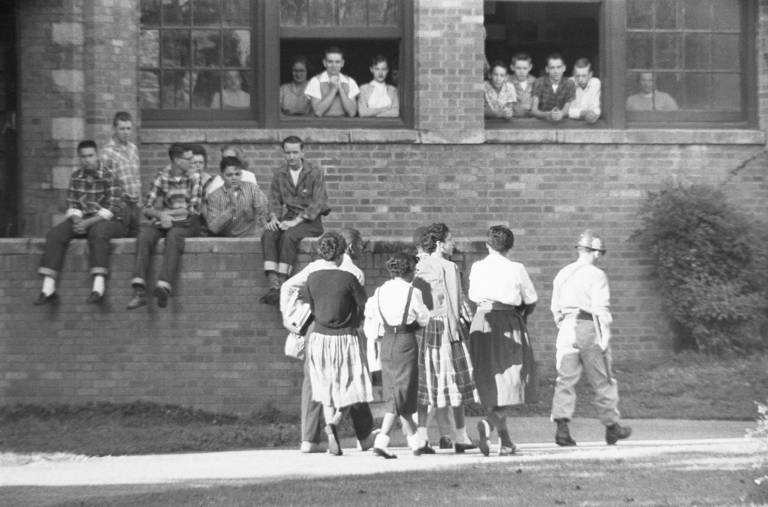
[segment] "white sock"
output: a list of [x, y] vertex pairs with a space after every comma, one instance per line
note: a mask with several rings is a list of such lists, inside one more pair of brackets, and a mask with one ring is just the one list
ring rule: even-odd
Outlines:
[[470, 444], [472, 443], [467, 434], [466, 427], [460, 428], [462, 429], [457, 428], [455, 432], [455, 442], [463, 444]]
[[419, 438], [418, 434], [414, 434], [414, 435], [406, 437], [408, 445], [411, 450], [416, 450], [421, 448], [425, 446], [427, 442], [424, 440]]
[[390, 437], [381, 433], [376, 436], [374, 443], [374, 447], [382, 450], [386, 450], [388, 446], [390, 441]]
[[42, 293], [48, 296], [54, 293], [56, 289], [55, 284], [55, 278], [48, 276], [44, 276], [43, 279], [42, 290], [41, 288]]
[[101, 295], [103, 295], [105, 290], [105, 277], [102, 275], [94, 275], [93, 280], [93, 286], [92, 291], [97, 292]]
[[422, 426], [417, 427], [416, 436], [419, 440], [428, 441], [428, 437], [427, 428]]

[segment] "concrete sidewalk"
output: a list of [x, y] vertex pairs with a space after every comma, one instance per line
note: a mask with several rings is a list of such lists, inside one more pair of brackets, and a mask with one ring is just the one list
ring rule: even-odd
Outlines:
[[[744, 438], [745, 430], [755, 424], [747, 422], [656, 420], [626, 420], [635, 429], [632, 438], [610, 447], [604, 443], [604, 429], [597, 420], [576, 420], [572, 425], [572, 433], [579, 445], [573, 448], [559, 448], [552, 441], [554, 425], [545, 418], [513, 418], [510, 425], [512, 437], [520, 448], [520, 454], [510, 457], [484, 457], [476, 450], [459, 456], [451, 451], [440, 451], [434, 456], [413, 457], [400, 441], [392, 446], [400, 459], [386, 460], [355, 450], [353, 439], [345, 441], [344, 456], [337, 457], [326, 454], [302, 454], [293, 449], [110, 457], [89, 457], [65, 454], [41, 455], [0, 454], [0, 487], [20, 486], [169, 485], [207, 485], [216, 483], [273, 481], [293, 477], [311, 477], [353, 475], [414, 470], [424, 470], [499, 462], [541, 467], [556, 460], [601, 460], [642, 458], [680, 452], [701, 452], [712, 466], [731, 466], [734, 461], [747, 462], [762, 451], [759, 441]], [[470, 434], [475, 435], [476, 418], [468, 418]], [[398, 431], [395, 440], [403, 440]]]

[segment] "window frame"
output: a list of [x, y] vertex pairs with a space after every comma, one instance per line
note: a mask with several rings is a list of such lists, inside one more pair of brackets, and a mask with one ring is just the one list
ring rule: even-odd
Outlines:
[[749, 21], [757, 19], [758, 7], [756, 0], [746, 0], [743, 5], [741, 23], [742, 49], [744, 56], [742, 67], [744, 102], [742, 112], [717, 114], [723, 120], [709, 121], [702, 119], [706, 113], [666, 112], [632, 113], [633, 119], [629, 119], [625, 108], [626, 98], [629, 90], [625, 90], [626, 74], [626, 53], [628, 29], [626, 24], [627, 0], [494, 0], [500, 3], [579, 3], [600, 4], [598, 19], [599, 34], [598, 39], [600, 76], [602, 88], [602, 116], [596, 124], [590, 125], [574, 120], [566, 120], [559, 124], [549, 124], [539, 119], [517, 119], [509, 121], [485, 118], [485, 128], [490, 130], [531, 129], [549, 130], [556, 129], [589, 129], [675, 128], [680, 129], [715, 128], [719, 129], [756, 128], [758, 124], [757, 81], [758, 77], [755, 45], [749, 42], [756, 40], [756, 23]]
[[[414, 124], [414, 8], [411, 0], [398, 0], [399, 28], [385, 27], [333, 27], [297, 28], [280, 26], [280, 8], [278, 0], [251, 1], [251, 66], [248, 70], [252, 91], [251, 109], [245, 110], [204, 110], [140, 109], [143, 122], [148, 128], [171, 128], [175, 127], [194, 128], [288, 128], [395, 129], [412, 128]], [[343, 40], [360, 39], [363, 32], [368, 39], [399, 39], [399, 70], [400, 118], [337, 118], [306, 116], [287, 117], [279, 113], [279, 70], [271, 73], [270, 69], [279, 69], [281, 37], [300, 39], [328, 38], [330, 44], [343, 44]]]

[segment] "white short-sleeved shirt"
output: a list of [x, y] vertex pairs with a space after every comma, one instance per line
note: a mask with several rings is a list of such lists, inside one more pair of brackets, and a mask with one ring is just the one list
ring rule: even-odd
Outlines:
[[529, 275], [523, 264], [511, 260], [499, 253], [494, 251], [485, 258], [473, 264], [470, 272], [468, 293], [469, 299], [479, 304], [486, 302], [496, 302], [513, 306], [518, 306], [523, 303], [528, 304], [536, 303], [538, 298]]
[[[314, 98], [320, 100], [322, 97], [320, 83], [326, 83], [330, 81], [327, 71], [324, 71], [323, 73], [310, 79], [310, 80], [306, 87], [304, 92], [307, 97]], [[348, 97], [351, 99], [355, 99], [360, 92], [359, 88], [355, 80], [350, 77], [340, 73], [340, 83], [348, 85]]]

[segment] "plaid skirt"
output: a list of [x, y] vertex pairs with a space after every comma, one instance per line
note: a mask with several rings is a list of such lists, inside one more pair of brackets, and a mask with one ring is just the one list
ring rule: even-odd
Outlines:
[[473, 366], [465, 342], [461, 341], [451, 341], [443, 317], [432, 317], [420, 336], [419, 343], [419, 374], [418, 401], [420, 405], [427, 405], [437, 407], [451, 406], [456, 407], [473, 402], [479, 402], [479, 397], [473, 377]]
[[363, 402], [373, 402], [372, 386], [364, 354], [356, 334], [328, 335], [314, 332], [310, 334], [306, 350], [308, 361], [313, 400], [321, 403], [325, 406], [340, 408]]
[[487, 408], [491, 408], [512, 406], [534, 401], [533, 383], [534, 359], [525, 321], [517, 310], [487, 310], [479, 308], [474, 317], [470, 330], [469, 351], [475, 368], [475, 379], [482, 404]]

